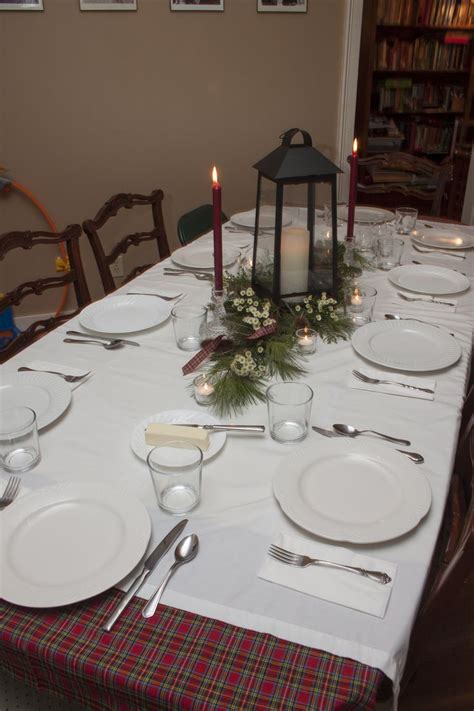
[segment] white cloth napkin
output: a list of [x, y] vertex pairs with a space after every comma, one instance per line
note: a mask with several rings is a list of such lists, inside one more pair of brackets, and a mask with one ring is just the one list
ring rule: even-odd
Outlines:
[[450, 297], [441, 296], [435, 296], [433, 301], [431, 297], [424, 295], [412, 292], [406, 295], [412, 298], [416, 298], [417, 301], [410, 302], [403, 299], [397, 293], [394, 297], [394, 303], [398, 308], [402, 303], [405, 307], [411, 305], [417, 309], [429, 311], [437, 311], [446, 313], [455, 312], [458, 304], [458, 300]]
[[[89, 371], [87, 370], [47, 361], [37, 360], [27, 362], [26, 366], [35, 370], [42, 371], [55, 371], [67, 375], [79, 376], [86, 375]], [[88, 376], [76, 382], [68, 383], [72, 390], [74, 390], [91, 377], [92, 373], [91, 372]]]
[[393, 580], [385, 585], [348, 571], [337, 570], [315, 565], [302, 568], [285, 564], [267, 556], [258, 577], [300, 592], [382, 618], [385, 616], [397, 569], [396, 564], [354, 552], [346, 548], [320, 542], [309, 541], [295, 536], [280, 534], [275, 541], [276, 545], [293, 552], [330, 561], [387, 573]]
[[[434, 394], [426, 393], [422, 391], [403, 387], [399, 385], [383, 384], [375, 384], [365, 383], [357, 379], [350, 370], [347, 383], [350, 388], [362, 390], [367, 390], [386, 394], [430, 400], [434, 400]], [[364, 375], [382, 380], [389, 380], [434, 390], [436, 389], [436, 381], [428, 380], [399, 373], [389, 373], [369, 367], [365, 365], [361, 371]]]

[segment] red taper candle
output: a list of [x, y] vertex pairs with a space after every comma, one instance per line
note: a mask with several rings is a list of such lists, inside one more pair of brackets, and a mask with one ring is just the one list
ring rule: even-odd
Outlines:
[[357, 138], [355, 138], [353, 144], [351, 159], [350, 176], [349, 198], [348, 205], [347, 240], [352, 240], [354, 235], [354, 217], [356, 200], [358, 169], [358, 153]]
[[221, 186], [218, 181], [217, 170], [214, 165], [212, 172], [213, 217], [214, 258], [214, 287], [217, 292], [223, 290], [223, 263], [222, 240], [222, 222], [221, 195], [222, 193]]

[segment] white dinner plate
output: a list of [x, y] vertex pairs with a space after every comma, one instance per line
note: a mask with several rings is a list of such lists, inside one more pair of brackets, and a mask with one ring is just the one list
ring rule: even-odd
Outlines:
[[115, 585], [132, 570], [144, 554], [150, 537], [151, 527], [150, 519], [145, 506], [128, 492], [119, 491], [113, 483], [108, 484], [86, 483], [68, 483], [37, 490], [20, 498], [2, 512], [2, 538], [1, 543], [2, 575], [0, 585], [0, 597], [14, 604], [36, 607], [49, 607], [68, 604], [89, 598]]
[[363, 326], [356, 330], [352, 337], [352, 345], [358, 354], [370, 361], [379, 365], [398, 370], [417, 372], [438, 370], [452, 365], [458, 361], [461, 355], [461, 348], [457, 340], [442, 330], [428, 324], [416, 323], [412, 321], [376, 321]]
[[[368, 224], [372, 223], [377, 224], [391, 221], [395, 219], [394, 213], [385, 209], [372, 207], [356, 206], [354, 213], [354, 223]], [[346, 222], [348, 218], [348, 205], [338, 206], [338, 217]]]
[[431, 265], [417, 265], [409, 264], [407, 265], [399, 266], [389, 271], [388, 277], [391, 282], [398, 287], [422, 294], [439, 295], [453, 294], [462, 292], [470, 288], [470, 282], [468, 278], [460, 273], [447, 268]]
[[[241, 227], [247, 227], [253, 232], [255, 228], [255, 209], [245, 212], [237, 213], [231, 216], [231, 222], [235, 225]], [[275, 227], [275, 208], [268, 206], [262, 206], [260, 210], [259, 219], [259, 229], [271, 229]], [[289, 226], [292, 222], [291, 214], [288, 210], [282, 209], [282, 226]]]
[[103, 334], [118, 335], [141, 331], [157, 326], [168, 318], [173, 304], [152, 296], [120, 294], [122, 295], [109, 296], [99, 301], [94, 302], [82, 310], [79, 317], [80, 324], [86, 329], [91, 332]]
[[7, 409], [19, 406], [25, 406], [31, 408], [36, 414], [38, 429], [42, 429], [57, 419], [69, 406], [71, 399], [71, 388], [62, 378], [56, 375], [44, 373], [23, 372], [19, 373], [2, 375], [0, 390], [0, 409]]
[[[173, 262], [177, 265], [192, 269], [214, 269], [214, 259], [212, 242], [209, 243], [201, 243], [191, 244], [178, 249], [172, 253], [171, 258]], [[240, 250], [234, 247], [228, 246], [223, 246], [223, 267], [229, 267], [236, 262], [240, 255]]]
[[412, 235], [412, 239], [415, 243], [425, 247], [446, 250], [464, 250], [474, 247], [474, 236], [460, 233], [447, 229], [435, 230], [437, 229], [428, 229], [425, 234], [418, 231], [416, 235]]
[[[173, 424], [181, 424], [186, 425], [186, 423], [209, 424], [222, 424], [220, 420], [206, 413], [190, 410], [168, 410], [150, 416], [145, 419], [136, 426], [133, 431], [131, 441], [131, 447], [136, 456], [145, 461], [149, 453], [153, 447], [145, 444], [145, 430], [147, 426], [152, 423]], [[220, 451], [226, 442], [226, 432], [209, 432], [210, 438], [210, 444], [208, 450], [203, 451], [203, 460], [205, 461], [210, 459]]]
[[338, 438], [302, 448], [280, 462], [273, 484], [274, 494], [286, 515], [300, 526], [314, 534], [332, 540], [360, 543], [374, 543], [393, 539], [413, 529], [427, 513], [431, 504], [431, 489], [424, 474], [401, 454], [385, 446], [364, 440], [355, 441], [349, 438]]

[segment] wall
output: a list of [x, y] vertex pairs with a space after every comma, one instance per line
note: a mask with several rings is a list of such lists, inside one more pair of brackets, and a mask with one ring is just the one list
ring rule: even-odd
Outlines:
[[[159, 186], [165, 191], [165, 216], [171, 247], [176, 247], [176, 218], [192, 207], [210, 200], [210, 166], [215, 162], [220, 170], [226, 213], [230, 214], [254, 205], [256, 174], [251, 165], [278, 144], [280, 131], [295, 125], [309, 130], [317, 147], [335, 160], [340, 74], [342, 70], [345, 0], [309, 0], [308, 14], [256, 13], [256, 0], [225, 0], [225, 12], [170, 12], [168, 0], [138, 0], [138, 12], [80, 12], [78, 0], [44, 0], [45, 12], [0, 12], [0, 164], [6, 165], [15, 179], [29, 187], [50, 211], [60, 228], [93, 216], [106, 199], [116, 192], [148, 192]], [[44, 223], [20, 195], [0, 195], [0, 230], [42, 228]], [[4, 261], [0, 278], [0, 292], [34, 273], [27, 265], [30, 252]], [[82, 249], [91, 289], [96, 298], [101, 292], [88, 243]], [[28, 313], [46, 312], [53, 306], [53, 297], [36, 298], [24, 307]], [[37, 261], [34, 268], [46, 269], [45, 264]]]

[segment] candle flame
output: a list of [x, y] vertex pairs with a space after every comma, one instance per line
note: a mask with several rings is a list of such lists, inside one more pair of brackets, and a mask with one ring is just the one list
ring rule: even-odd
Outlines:
[[305, 325], [304, 330], [304, 336], [307, 337], [308, 331], [308, 329]]
[[354, 291], [354, 296], [358, 297], [359, 296], [361, 295], [360, 289], [357, 286]]
[[217, 169], [215, 165], [214, 164], [212, 171], [212, 178], [213, 186], [217, 186], [218, 184], [218, 178]]
[[357, 154], [358, 148], [358, 143], [357, 138], [354, 138], [353, 145], [353, 154]]

